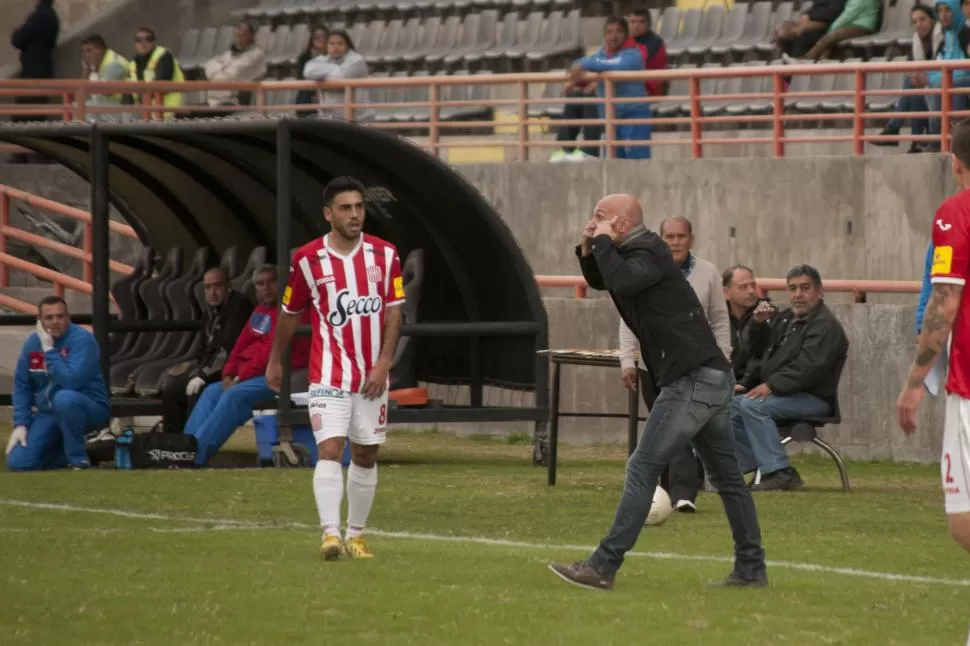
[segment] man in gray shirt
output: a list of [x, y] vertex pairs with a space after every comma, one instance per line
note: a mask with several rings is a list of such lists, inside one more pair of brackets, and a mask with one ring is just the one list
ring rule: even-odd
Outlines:
[[[96, 33], [84, 39], [82, 43], [82, 58], [83, 78], [93, 81], [129, 81], [129, 62], [118, 53], [108, 48], [103, 37]], [[96, 108], [106, 106], [118, 106], [122, 104], [122, 94], [92, 94], [87, 98], [86, 105], [94, 109], [86, 114], [85, 118], [89, 121], [122, 121], [124, 116], [122, 112], [101, 112]]]

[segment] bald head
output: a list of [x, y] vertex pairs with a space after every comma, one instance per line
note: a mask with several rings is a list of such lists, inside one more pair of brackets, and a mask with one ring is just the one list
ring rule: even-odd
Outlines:
[[641, 206], [636, 198], [629, 194], [611, 194], [604, 197], [599, 201], [594, 209], [594, 221], [603, 221], [612, 222], [612, 227], [618, 240], [623, 238], [633, 227], [643, 223], [643, 214]]

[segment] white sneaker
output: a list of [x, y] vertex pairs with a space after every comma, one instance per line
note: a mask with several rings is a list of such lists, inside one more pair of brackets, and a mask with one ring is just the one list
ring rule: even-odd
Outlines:
[[679, 512], [688, 513], [696, 513], [696, 505], [692, 502], [685, 499], [676, 501], [678, 502], [675, 505], [675, 510]]
[[558, 149], [553, 151], [549, 159], [549, 163], [558, 163], [569, 160], [569, 155], [562, 149]]
[[581, 150], [577, 148], [571, 153], [566, 156], [566, 160], [574, 162], [582, 162], [591, 159], [595, 159], [595, 157], [587, 154]]

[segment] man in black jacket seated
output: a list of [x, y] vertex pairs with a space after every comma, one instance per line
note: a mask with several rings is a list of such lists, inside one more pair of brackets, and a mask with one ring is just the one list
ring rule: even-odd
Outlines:
[[764, 351], [770, 336], [770, 327], [767, 322], [775, 312], [774, 306], [766, 299], [759, 301], [755, 277], [751, 269], [743, 265], [734, 265], [722, 273], [722, 282], [730, 319], [732, 351], [731, 360], [735, 379], [738, 383], [734, 390], [739, 391], [750, 372], [757, 369], [757, 360]]
[[206, 306], [203, 316], [202, 346], [194, 360], [176, 365], [169, 369], [163, 378], [161, 389], [163, 428], [166, 433], [182, 433], [187, 420], [190, 407], [206, 385], [220, 380], [223, 365], [247, 322], [253, 309], [253, 303], [243, 294], [232, 290], [228, 273], [223, 267], [217, 267], [207, 271], [202, 279]]
[[745, 376], [742, 393], [736, 396], [731, 406], [736, 448], [741, 468], [744, 473], [760, 469], [762, 476], [761, 482], [750, 487], [754, 491], [795, 489], [803, 484], [798, 472], [791, 466], [778, 432], [777, 422], [808, 417], [823, 417], [831, 415], [840, 372], [848, 351], [848, 340], [841, 325], [824, 303], [820, 273], [813, 267], [801, 264], [790, 270], [786, 279], [792, 308], [772, 317], [769, 343], [756, 368]]
[[638, 338], [649, 370], [661, 388], [636, 450], [627, 462], [624, 490], [612, 527], [590, 558], [573, 564], [552, 563], [549, 568], [569, 583], [593, 589], [610, 589], [626, 552], [634, 547], [649, 512], [659, 476], [673, 455], [691, 441], [720, 495], [735, 539], [735, 568], [722, 584], [737, 586], [764, 586], [767, 582], [764, 554], [753, 500], [739, 470], [733, 446], [729, 410], [734, 384], [730, 365], [717, 343], [697, 296], [673, 259], [670, 249], [659, 236], [644, 227], [640, 204], [630, 195], [608, 195], [599, 202], [576, 250], [584, 277], [593, 289], [608, 290], [623, 320]]

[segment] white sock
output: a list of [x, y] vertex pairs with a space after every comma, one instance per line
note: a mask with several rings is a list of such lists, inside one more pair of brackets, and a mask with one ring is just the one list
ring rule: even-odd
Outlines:
[[313, 478], [313, 489], [321, 525], [326, 535], [334, 535], [339, 536], [340, 516], [341, 505], [343, 496], [343, 474], [340, 462], [328, 460], [319, 460], [316, 465]]
[[367, 470], [352, 463], [348, 470], [347, 488], [348, 510], [346, 539], [350, 539], [362, 534], [374, 501], [377, 483], [377, 465]]

